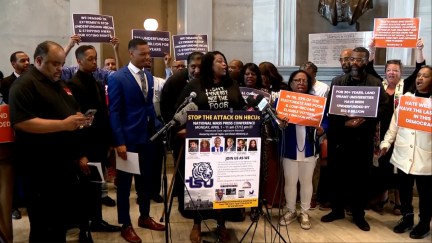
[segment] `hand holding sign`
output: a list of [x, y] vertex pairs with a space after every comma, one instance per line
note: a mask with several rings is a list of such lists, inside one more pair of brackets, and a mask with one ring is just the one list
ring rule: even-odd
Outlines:
[[421, 38], [419, 38], [416, 44], [416, 48], [421, 51], [424, 47], [424, 44]]
[[365, 119], [361, 117], [357, 118], [352, 118], [348, 120], [345, 122], [345, 126], [354, 128], [358, 127], [365, 122]]
[[119, 39], [117, 37], [113, 36], [112, 36], [110, 40], [110, 42], [114, 49], [118, 49], [119, 43]]

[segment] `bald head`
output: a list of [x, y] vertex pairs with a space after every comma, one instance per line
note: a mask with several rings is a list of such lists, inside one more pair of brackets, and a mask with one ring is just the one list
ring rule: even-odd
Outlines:
[[343, 49], [340, 54], [340, 61], [341, 67], [344, 73], [346, 74], [350, 72], [350, 64], [349, 59], [351, 55], [353, 49], [349, 48], [345, 48], [347, 49]]
[[37, 69], [42, 73], [50, 80], [54, 82], [60, 80], [62, 71], [62, 68], [65, 61], [65, 53], [63, 47], [56, 43], [51, 41], [46, 41], [39, 44], [36, 48], [34, 55], [34, 64]]
[[237, 80], [238, 80], [240, 73], [240, 72], [243, 67], [243, 62], [237, 59], [234, 59], [230, 61], [228, 67], [229, 65], [229, 74], [232, 79]]

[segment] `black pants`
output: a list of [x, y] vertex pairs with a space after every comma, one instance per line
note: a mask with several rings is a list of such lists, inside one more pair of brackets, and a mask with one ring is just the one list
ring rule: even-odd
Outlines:
[[56, 175], [57, 171], [53, 170], [47, 171], [36, 171], [28, 172], [23, 177], [24, 190], [27, 201], [27, 207], [30, 224], [30, 229], [29, 242], [66, 242], [66, 227], [72, 220], [72, 212], [76, 211], [77, 204], [75, 195], [77, 183], [76, 178], [73, 174], [63, 174], [62, 176]]
[[356, 147], [346, 147], [344, 148], [341, 146], [333, 160], [329, 160], [329, 170], [332, 182], [331, 205], [333, 212], [343, 215], [345, 206], [350, 205], [353, 213], [353, 217], [364, 217], [366, 204], [368, 195], [367, 191], [370, 178], [370, 172], [372, 165], [372, 156], [361, 150], [356, 151]]
[[102, 219], [102, 213], [101, 190], [101, 184], [99, 183], [89, 181], [87, 176], [81, 173], [80, 172], [79, 181], [79, 185], [77, 194], [79, 202], [79, 212], [76, 214], [79, 215], [78, 223], [81, 230], [89, 230], [89, 222], [91, 221], [100, 222]]
[[426, 222], [430, 222], [432, 215], [432, 175], [417, 175], [407, 174], [402, 171], [398, 169], [398, 187], [400, 195], [401, 205], [401, 210], [403, 214], [414, 213], [412, 203], [413, 195], [413, 191], [414, 181], [415, 181], [417, 188], [419, 196], [419, 207], [420, 215], [419, 213], [420, 220]]

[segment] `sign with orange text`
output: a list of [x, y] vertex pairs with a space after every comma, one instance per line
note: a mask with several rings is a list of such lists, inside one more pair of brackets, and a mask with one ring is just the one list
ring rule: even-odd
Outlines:
[[375, 47], [388, 48], [388, 47], [397, 48], [415, 48], [417, 41], [419, 32], [420, 20], [419, 18], [374, 18], [374, 31]]
[[305, 126], [309, 126], [316, 127], [320, 126], [323, 116], [326, 102], [326, 98], [324, 97], [317, 96], [289, 91], [281, 90], [280, 95], [276, 109], [278, 117], [282, 119], [289, 118], [288, 122], [294, 124]]
[[0, 105], [0, 143], [13, 142], [14, 140], [14, 132], [11, 126], [9, 112], [9, 106], [7, 105]]
[[398, 126], [416, 130], [432, 133], [432, 99], [419, 97], [409, 96], [403, 95], [400, 99], [398, 109], [399, 109], [397, 123]]

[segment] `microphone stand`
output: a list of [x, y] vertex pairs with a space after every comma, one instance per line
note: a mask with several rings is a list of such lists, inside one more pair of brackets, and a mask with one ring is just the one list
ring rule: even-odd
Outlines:
[[[278, 234], [280, 241], [281, 239], [284, 243], [288, 243], [287, 242], [276, 227], [272, 222], [270, 214], [267, 207], [267, 201], [264, 197], [264, 192], [265, 184], [263, 178], [264, 167], [263, 162], [264, 161], [263, 156], [264, 151], [263, 150], [264, 147], [261, 142], [261, 146], [260, 169], [259, 191], [258, 200], [258, 207], [254, 210], [251, 211], [251, 223], [246, 231], [240, 240], [239, 243], [243, 242], [248, 233], [255, 224], [254, 229], [252, 233], [252, 237], [251, 242], [253, 242], [260, 218], [262, 215], [267, 222], [275, 232], [275, 238]], [[265, 129], [266, 123], [267, 122], [263, 122], [261, 129]], [[263, 206], [266, 207], [266, 212], [263, 211]], [[271, 140], [277, 140], [277, 138], [271, 138]], [[264, 227], [264, 231], [266, 230]]]
[[169, 224], [169, 215], [167, 212], [167, 199], [168, 201], [167, 194], [167, 167], [166, 163], [167, 157], [167, 137], [166, 130], [163, 139], [164, 154], [163, 159], [163, 174], [162, 178], [163, 182], [163, 187], [164, 205], [165, 225], [165, 242], [168, 243], [169, 243], [169, 228], [168, 230]]
[[[165, 243], [169, 243], [169, 215], [167, 212], [167, 206], [168, 206], [167, 202], [168, 198], [167, 191], [167, 162], [166, 164], [167, 156], [167, 131], [169, 131], [173, 126], [173, 124], [168, 126], [167, 125], [166, 129], [162, 129], [155, 134], [150, 140], [153, 141], [159, 138], [162, 133], [163, 135], [162, 140], [164, 153], [163, 154], [163, 160], [162, 158], [163, 168], [162, 178], [163, 184], [163, 188], [164, 208], [163, 215], [160, 220], [160, 222], [164, 222], [163, 217], [164, 215], [165, 217]], [[155, 142], [158, 143], [158, 141]]]
[[164, 209], [163, 214], [160, 220], [160, 222], [164, 222], [163, 218], [165, 215], [165, 243], [169, 243], [169, 217], [167, 213], [166, 214], [167, 204], [167, 162], [166, 164], [167, 156], [167, 133], [165, 132], [169, 131], [172, 126], [169, 126], [168, 129], [167, 129], [160, 133], [157, 133], [153, 136], [151, 141], [157, 140], [155, 142], [158, 146], [160, 142], [158, 138], [159, 138], [160, 134], [163, 134], [162, 140], [163, 146], [162, 167], [162, 181], [163, 185], [162, 187], [164, 202]]

